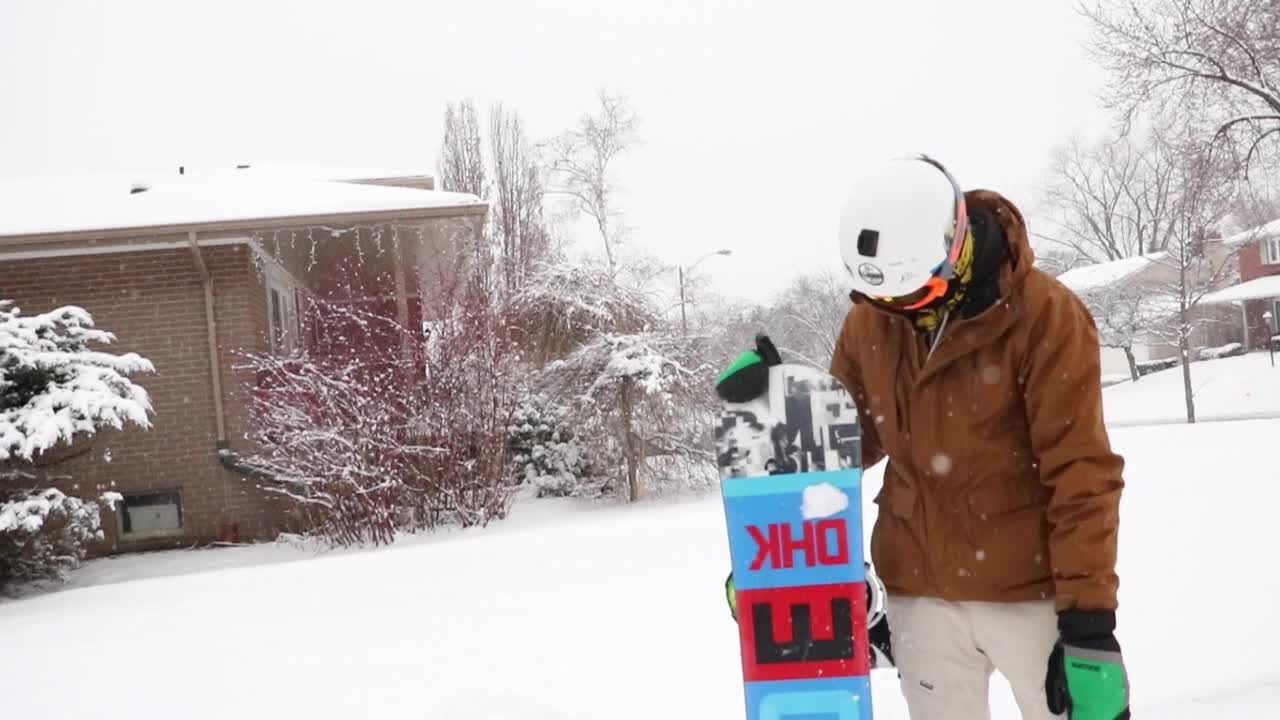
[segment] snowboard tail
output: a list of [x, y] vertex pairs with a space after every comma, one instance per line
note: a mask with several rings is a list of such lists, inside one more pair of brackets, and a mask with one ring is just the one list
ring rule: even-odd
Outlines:
[[861, 443], [857, 411], [847, 391], [832, 376], [812, 368], [795, 365], [770, 366], [768, 384], [763, 396], [740, 403], [724, 403], [716, 432], [718, 460], [737, 604], [747, 720], [872, 720], [867, 621], [867, 582], [863, 553]]

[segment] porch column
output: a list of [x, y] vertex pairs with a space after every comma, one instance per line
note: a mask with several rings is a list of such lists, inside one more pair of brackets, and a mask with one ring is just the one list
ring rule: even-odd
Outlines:
[[1241, 305], [1243, 333], [1243, 345], [1246, 353], [1251, 350], [1250, 341], [1247, 301], [1242, 301]]

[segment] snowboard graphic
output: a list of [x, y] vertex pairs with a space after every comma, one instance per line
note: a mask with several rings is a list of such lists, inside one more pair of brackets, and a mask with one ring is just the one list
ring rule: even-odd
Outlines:
[[863, 555], [861, 436], [857, 409], [845, 387], [827, 373], [806, 366], [785, 364], [769, 366], [767, 387], [761, 396], [742, 403], [723, 402], [714, 434], [736, 595], [747, 720], [872, 720], [866, 574]]

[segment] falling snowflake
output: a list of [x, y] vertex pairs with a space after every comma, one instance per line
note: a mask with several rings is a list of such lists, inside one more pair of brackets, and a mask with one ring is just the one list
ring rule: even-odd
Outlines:
[[939, 452], [934, 455], [931, 461], [931, 468], [935, 474], [943, 476], [947, 475], [951, 472], [953, 465], [952, 459], [945, 453]]

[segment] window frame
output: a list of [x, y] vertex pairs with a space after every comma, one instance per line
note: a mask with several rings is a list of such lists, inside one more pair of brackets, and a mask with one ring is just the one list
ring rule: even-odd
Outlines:
[[[142, 541], [151, 539], [179, 537], [185, 535], [185, 515], [181, 490], [176, 487], [166, 489], [152, 489], [121, 493], [123, 499], [116, 505], [116, 534], [122, 542]], [[130, 527], [132, 523], [129, 516], [129, 500], [172, 497], [177, 517], [177, 527], [142, 530], [135, 530]], [[164, 505], [168, 503], [146, 503], [139, 506]]]
[[[300, 347], [301, 339], [301, 322], [298, 310], [298, 289], [287, 273], [270, 266], [266, 269], [264, 287], [266, 295], [266, 304], [268, 344], [271, 352], [279, 354], [291, 353]], [[280, 312], [277, 319], [277, 308]]]
[[1261, 250], [1262, 262], [1266, 265], [1273, 265], [1280, 264], [1280, 234], [1261, 239]]

